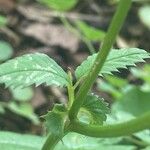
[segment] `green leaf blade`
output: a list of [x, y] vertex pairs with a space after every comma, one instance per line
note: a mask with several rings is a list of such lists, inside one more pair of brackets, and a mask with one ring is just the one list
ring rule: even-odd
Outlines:
[[51, 134], [59, 137], [63, 135], [64, 124], [66, 111], [65, 106], [61, 104], [55, 104], [55, 105], [52, 111], [50, 111], [44, 116], [45, 122], [45, 126], [48, 132], [49, 133]]
[[93, 41], [97, 41], [101, 40], [102, 41], [103, 40], [105, 36], [105, 32], [99, 29], [93, 27], [89, 25], [82, 21], [77, 21], [75, 22], [77, 26], [84, 36], [89, 40]]
[[[114, 49], [112, 50], [108, 56], [108, 57], [100, 73], [99, 72], [100, 77], [102, 74], [113, 74], [110, 72], [117, 71], [118, 71], [119, 68], [126, 68], [128, 66], [133, 66], [138, 62], [144, 62], [144, 60], [142, 59], [149, 58], [150, 58], [149, 54], [144, 50], [136, 48], [125, 48], [120, 50]], [[78, 66], [75, 72], [75, 74], [77, 78], [78, 79], [82, 77], [87, 75], [89, 72], [96, 58], [97, 54], [93, 54], [93, 55], [88, 57], [80, 66]]]
[[141, 90], [137, 87], [132, 87], [131, 89], [124, 93], [122, 97], [115, 103], [113, 105], [113, 110], [116, 111], [120, 110], [128, 113], [133, 115], [133, 116], [137, 117], [141, 115], [150, 111], [150, 99], [149, 101], [150, 94], [149, 92], [145, 92]]
[[37, 86], [44, 83], [48, 86], [51, 85], [62, 86], [66, 86], [68, 83], [68, 77], [67, 75], [61, 67], [52, 59], [46, 55], [44, 54], [38, 53], [34, 53], [36, 54], [29, 54], [18, 57], [7, 62], [1, 65], [0, 66], [0, 83], [5, 83], [6, 87], [16, 88], [17, 87], [26, 87], [31, 85], [34, 84]]
[[45, 139], [41, 137], [30, 135], [24, 135], [15, 133], [7, 132], [0, 132], [0, 149], [7, 150], [39, 150], [41, 149]]
[[108, 104], [102, 99], [96, 95], [92, 94], [89, 95], [88, 94], [82, 106], [82, 108], [83, 108], [88, 111], [91, 115], [91, 119], [90, 117], [91, 122], [89, 123], [96, 124], [103, 124], [103, 121], [106, 121], [106, 114], [110, 113], [110, 111], [108, 107]]
[[6, 26], [7, 22], [7, 18], [4, 16], [0, 15], [0, 27], [2, 27]]
[[66, 11], [71, 9], [77, 4], [78, 0], [66, 0], [68, 1], [64, 0], [39, 0], [40, 2], [45, 4], [49, 7], [56, 10], [61, 11]]
[[10, 58], [11, 56], [12, 58], [13, 53], [13, 49], [11, 45], [7, 42], [3, 41], [0, 41], [0, 61], [4, 61]]

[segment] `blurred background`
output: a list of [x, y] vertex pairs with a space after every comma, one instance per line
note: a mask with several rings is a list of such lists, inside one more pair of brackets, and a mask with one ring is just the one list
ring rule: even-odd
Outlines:
[[[106, 32], [117, 5], [118, 4], [118, 0], [47, 0], [0, 0], [0, 64], [14, 57], [29, 53], [38, 52], [47, 54], [63, 67], [63, 69], [67, 71], [69, 66], [72, 72], [87, 56], [97, 52]], [[45, 131], [43, 130], [42, 125], [43, 120], [39, 118], [52, 108], [55, 103], [66, 103], [67, 99], [67, 91], [61, 88], [40, 86], [38, 87], [30, 87], [23, 89], [6, 89], [4, 85], [0, 85], [0, 130], [11, 131], [22, 133], [28, 133], [40, 135], [43, 135]], [[113, 73], [117, 76], [106, 76], [97, 80], [93, 91], [99, 95], [103, 96], [110, 105], [114, 102], [120, 103], [113, 106], [115, 110], [121, 110], [122, 113], [116, 113], [116, 118], [120, 119], [123, 115], [124, 120], [130, 116], [136, 116], [140, 114], [138, 110], [141, 106], [136, 107], [133, 112], [133, 107], [135, 107], [135, 103], [140, 103], [141, 98], [145, 104], [144, 98], [150, 98], [150, 64], [145, 65], [141, 64], [137, 64], [138, 68], [132, 68], [128, 70], [123, 69], [116, 73]], [[120, 48], [137, 47], [149, 51], [150, 45], [150, 0], [134, 0], [132, 8], [120, 33], [117, 38], [114, 48]], [[128, 105], [125, 105], [124, 101], [128, 95]], [[136, 102], [130, 104], [131, 99], [135, 98]], [[121, 105], [125, 106], [123, 111]], [[147, 136], [150, 141], [149, 132]], [[137, 137], [142, 139], [142, 136]]]

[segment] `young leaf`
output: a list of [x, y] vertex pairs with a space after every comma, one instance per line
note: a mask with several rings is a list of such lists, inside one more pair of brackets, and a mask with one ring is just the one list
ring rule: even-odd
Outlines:
[[40, 136], [26, 135], [19, 134], [8, 132], [0, 132], [0, 149], [3, 150], [41, 150], [42, 146], [44, 142], [45, 138], [39, 137]]
[[28, 54], [11, 60], [1, 65], [0, 66], [0, 83], [5, 83], [6, 87], [16, 88], [17, 87], [25, 87], [29, 86], [33, 84], [37, 84], [35, 85], [38, 86], [43, 83], [47, 83], [45, 84], [47, 85], [66, 86], [68, 83], [68, 77], [67, 75], [61, 67], [52, 59], [47, 56], [47, 55], [39, 53], [34, 53], [36, 54]]
[[12, 46], [8, 43], [4, 41], [0, 41], [0, 61], [4, 61], [10, 58], [13, 54], [13, 50]]
[[[104, 74], [111, 74], [112, 71], [118, 71], [118, 68], [126, 68], [126, 66], [132, 66], [136, 64], [134, 63], [140, 62], [144, 62], [144, 60], [142, 59], [149, 58], [150, 58], [149, 54], [144, 50], [136, 48], [126, 48], [119, 50], [113, 49], [108, 56], [108, 57], [99, 75]], [[75, 74], [77, 78], [78, 79], [88, 74], [91, 69], [92, 66], [96, 58], [97, 54], [93, 54], [95, 55], [90, 56], [79, 66], [77, 68], [75, 72]]]
[[104, 102], [105, 101], [97, 96], [98, 95], [90, 94], [92, 95], [87, 95], [87, 96], [82, 106], [82, 108], [83, 108], [88, 111], [91, 116], [91, 122], [89, 123], [96, 124], [102, 124], [104, 120], [105, 122], [106, 120], [106, 114], [108, 114], [110, 112], [108, 106], [107, 108], [108, 104]]
[[91, 26], [90, 26], [84, 22], [82, 21], [77, 21], [75, 22], [77, 26], [81, 31], [82, 33], [88, 40], [95, 41], [103, 40], [105, 36], [105, 32], [101, 30], [95, 28]]
[[66, 111], [64, 106], [59, 104], [60, 105], [56, 104], [53, 109], [53, 110], [49, 112], [44, 116], [46, 129], [47, 129], [48, 133], [50, 133], [57, 136], [58, 134], [58, 136], [63, 134], [64, 122], [65, 117], [65, 113]]
[[49, 7], [53, 9], [61, 11], [65, 11], [69, 10], [75, 6], [77, 4], [78, 0], [39, 0], [40, 2], [45, 4]]

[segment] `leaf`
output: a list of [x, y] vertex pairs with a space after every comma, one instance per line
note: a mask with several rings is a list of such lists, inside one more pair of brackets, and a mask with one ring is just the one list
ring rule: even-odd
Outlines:
[[138, 116], [144, 114], [146, 112], [150, 111], [150, 93], [148, 92], [144, 92], [139, 89], [140, 88], [134, 87], [132, 88], [125, 93], [124, 94], [115, 104], [114, 102], [113, 109], [117, 111], [119, 110], [132, 114], [134, 116]]
[[128, 81], [127, 80], [116, 76], [108, 75], [109, 76], [105, 76], [106, 80], [113, 86], [119, 88], [121, 88], [127, 85], [128, 83]]
[[19, 88], [11, 89], [12, 94], [14, 99], [18, 101], [27, 101], [31, 100], [34, 94], [33, 89], [31, 87], [27, 87], [25, 88]]
[[77, 26], [86, 38], [92, 41], [96, 41], [103, 40], [105, 36], [105, 32], [101, 30], [95, 28], [91, 26], [90, 26], [84, 22], [82, 21], [76, 21], [76, 24]]
[[122, 138], [110, 138], [112, 139], [104, 138], [106, 139], [100, 138], [96, 138], [86, 137], [86, 136], [75, 133], [69, 133], [63, 138], [63, 142], [60, 141], [56, 147], [55, 149], [58, 150], [100, 150], [113, 150], [111, 149], [118, 150], [134, 150], [136, 149], [135, 146], [127, 145], [123, 145], [119, 144]]
[[105, 102], [103, 102], [105, 101], [96, 95], [92, 94], [91, 95], [87, 95], [86, 99], [85, 99], [83, 104], [82, 107], [83, 108], [89, 112], [91, 116], [91, 122], [89, 123], [94, 124], [103, 124], [103, 121], [106, 121], [106, 114], [108, 114], [110, 112], [108, 106], [107, 108], [108, 104]]
[[150, 12], [150, 5], [144, 5], [146, 6], [142, 6], [139, 10], [139, 16], [143, 24], [149, 28], [150, 30], [150, 14], [149, 16]]
[[11, 60], [1, 65], [0, 66], [0, 83], [5, 83], [6, 87], [16, 88], [17, 87], [25, 87], [29, 86], [33, 84], [37, 84], [35, 85], [38, 86], [43, 83], [46, 83], [47, 86], [51, 85], [62, 86], [66, 86], [68, 83], [68, 77], [66, 73], [64, 71], [55, 61], [47, 56], [47, 55], [39, 53], [34, 53], [36, 54], [28, 54]]
[[65, 118], [66, 110], [64, 106], [65, 105], [56, 104], [55, 105], [52, 111], [50, 111], [44, 116], [45, 122], [45, 126], [48, 132], [49, 133], [50, 133], [57, 136], [57, 135], [59, 136], [60, 134], [60, 137], [63, 133], [64, 124]]
[[39, 0], [40, 2], [45, 4], [49, 7], [56, 10], [62, 11], [66, 11], [71, 9], [77, 4], [78, 0]]
[[1, 15], [0, 16], [0, 27], [2, 27], [6, 25], [7, 23], [7, 18]]
[[30, 120], [36, 125], [38, 125], [40, 122], [37, 115], [35, 114], [33, 109], [31, 105], [32, 104], [26, 103], [24, 103], [18, 104], [14, 102], [11, 102], [7, 104], [7, 108], [13, 112]]
[[106, 92], [113, 96], [113, 98], [117, 99], [118, 98], [122, 96], [120, 89], [117, 88], [112, 85], [108, 82], [101, 80], [99, 81], [98, 82], [98, 87], [100, 90], [101, 91]]
[[[113, 150], [111, 149], [118, 150], [135, 150], [136, 148], [135, 146], [125, 145], [116, 144], [122, 139], [120, 138], [102, 139], [86, 137], [82, 135], [75, 133], [70, 133], [63, 138], [63, 142], [61, 141], [57, 144], [55, 150], [96, 150], [100, 149], [105, 150]], [[0, 132], [0, 149], [5, 150], [41, 150], [43, 143], [44, 145], [45, 138], [37, 136], [23, 134], [19, 134], [10, 132]]]
[[[104, 65], [99, 75], [106, 74], [111, 74], [112, 71], [118, 71], [118, 68], [126, 68], [126, 66], [132, 66], [136, 64], [134, 63], [140, 62], [144, 62], [144, 60], [142, 59], [148, 58], [150, 57], [148, 53], [144, 50], [136, 48], [126, 48], [122, 49], [119, 49], [121, 50], [114, 49], [110, 52]], [[87, 75], [91, 69], [92, 66], [96, 58], [97, 54], [95, 54], [93, 55], [88, 57], [87, 60], [83, 61], [81, 65], [76, 68], [75, 74], [77, 78], [78, 79], [82, 77]]]
[[5, 112], [5, 111], [4, 107], [0, 104], [0, 114], [4, 114]]
[[131, 68], [131, 73], [136, 77], [141, 79], [145, 81], [145, 82], [150, 84], [150, 77], [149, 79], [150, 71], [150, 64], [145, 64], [143, 68], [141, 69], [135, 68]]
[[45, 138], [39, 137], [40, 136], [26, 135], [20, 134], [9, 132], [5, 132], [1, 131], [0, 134], [0, 149], [3, 150], [41, 150], [42, 146], [44, 143]]
[[4, 61], [8, 59], [12, 56], [13, 52], [13, 50], [12, 46], [8, 43], [4, 41], [0, 41], [0, 61]]

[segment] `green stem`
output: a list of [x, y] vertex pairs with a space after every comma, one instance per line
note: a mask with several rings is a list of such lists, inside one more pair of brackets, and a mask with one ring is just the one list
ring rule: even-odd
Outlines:
[[72, 75], [70, 71], [68, 72], [69, 80], [70, 84], [67, 86], [68, 92], [68, 98], [69, 96], [68, 105], [68, 111], [70, 109], [74, 100], [74, 89], [72, 81]]
[[96, 52], [94, 47], [90, 41], [83, 35], [74, 27], [69, 23], [65, 17], [62, 17], [60, 18], [65, 27], [69, 30], [71, 31], [69, 32], [72, 32], [74, 34], [85, 43], [91, 54], [94, 54]]
[[58, 142], [62, 139], [60, 138], [62, 137], [51, 134], [49, 134], [42, 148], [42, 150], [53, 150]]
[[131, 0], [120, 0], [120, 2], [116, 12], [111, 23], [105, 38], [100, 51], [99, 51], [96, 59], [94, 64], [92, 68], [79, 90], [77, 94], [74, 102], [70, 110], [69, 115], [70, 120], [72, 120], [76, 119], [78, 113], [80, 108], [81, 107], [86, 96], [88, 92], [92, 86], [98, 75], [103, 66], [104, 63], [109, 53], [111, 48], [114, 43], [118, 33], [119, 32], [121, 27], [123, 24], [127, 14], [131, 5]]
[[110, 137], [128, 136], [134, 133], [145, 129], [149, 129], [150, 127], [150, 112], [149, 112], [135, 119], [121, 123], [116, 124], [112, 125], [97, 126], [91, 125], [90, 125], [76, 121], [73, 121], [71, 125], [70, 126], [70, 131], [76, 132], [87, 136], [96, 137], [103, 137], [101, 138]]

